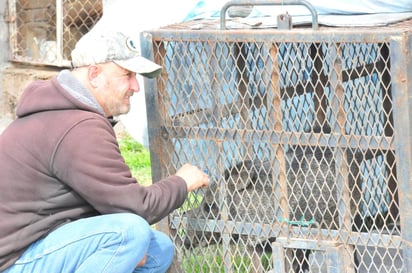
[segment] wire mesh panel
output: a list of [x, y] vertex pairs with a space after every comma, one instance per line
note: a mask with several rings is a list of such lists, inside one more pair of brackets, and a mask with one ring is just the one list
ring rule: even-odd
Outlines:
[[10, 60], [25, 63], [60, 66], [69, 66], [70, 54], [76, 43], [81, 36], [89, 31], [100, 18], [102, 14], [102, 0], [89, 0], [85, 1], [65, 0], [39, 0], [35, 1], [25, 0], [9, 0], [9, 10], [10, 18], [13, 18], [10, 24], [10, 47], [11, 51]]
[[[207, 171], [212, 181], [210, 187], [190, 194], [182, 208], [175, 211], [160, 226], [169, 233], [177, 248], [176, 272], [299, 272], [306, 270], [313, 272], [412, 272], [410, 257], [411, 236], [409, 231], [411, 196], [408, 186], [410, 179], [410, 132], [409, 96], [410, 22], [382, 28], [354, 29], [333, 28], [280, 30], [218, 30], [212, 21], [197, 21], [169, 26], [143, 35], [143, 53], [165, 67], [160, 77], [146, 82], [150, 143], [154, 181], [171, 174], [187, 161]], [[203, 24], [203, 30], [192, 25]]]

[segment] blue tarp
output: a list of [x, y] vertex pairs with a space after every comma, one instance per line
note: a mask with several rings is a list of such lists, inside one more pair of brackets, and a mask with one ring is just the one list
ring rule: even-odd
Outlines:
[[[315, 8], [319, 16], [319, 23], [332, 26], [360, 26], [383, 25], [412, 18], [412, 0], [399, 0], [397, 1], [389, 0], [310, 0], [308, 2]], [[294, 20], [298, 23], [306, 23], [310, 22], [310, 12], [305, 6], [295, 5], [275, 5], [271, 6], [254, 6], [251, 12], [247, 18], [252, 18], [275, 17], [280, 14], [286, 13], [299, 18]], [[215, 18], [219, 18], [221, 9], [227, 1], [205, 0], [200, 0], [185, 18], [185, 21], [196, 19]], [[261, 27], [272, 27], [273, 23], [270, 25], [263, 23]], [[277, 20], [271, 20], [272, 23]]]

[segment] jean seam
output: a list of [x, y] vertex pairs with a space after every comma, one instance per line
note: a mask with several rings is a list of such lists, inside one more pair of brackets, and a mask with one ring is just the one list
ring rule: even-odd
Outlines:
[[117, 248], [115, 252], [111, 257], [110, 261], [107, 262], [102, 271], [102, 273], [107, 272], [106, 270], [108, 270], [109, 264], [111, 264], [115, 256], [117, 256], [118, 253], [120, 248], [124, 245], [125, 237], [124, 233], [122, 232], [120, 232], [121, 236], [121, 241], [119, 243]]
[[91, 237], [102, 234], [118, 234], [118, 233], [122, 234], [122, 238], [121, 243], [125, 242], [124, 241], [124, 236], [122, 232], [116, 232], [110, 231], [112, 232], [101, 232], [88, 235], [81, 238], [79, 238], [75, 241], [72, 241], [53, 249], [45, 249], [42, 253], [38, 253], [38, 255], [33, 256], [28, 259], [24, 259], [20, 258], [14, 263], [17, 264], [25, 264], [30, 263], [49, 255], [62, 249], [68, 246]]

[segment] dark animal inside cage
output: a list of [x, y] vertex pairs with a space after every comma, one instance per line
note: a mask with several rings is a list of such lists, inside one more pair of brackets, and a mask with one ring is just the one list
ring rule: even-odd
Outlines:
[[[189, 249], [199, 246], [207, 246], [221, 241], [221, 234], [192, 228], [190, 224], [190, 219], [226, 220], [238, 223], [250, 223], [271, 224], [284, 221], [291, 225], [306, 226], [315, 223], [322, 229], [330, 231], [339, 228], [338, 198], [340, 194], [337, 183], [337, 172], [332, 148], [328, 148], [295, 146], [288, 149], [284, 156], [283, 160], [245, 160], [225, 170], [223, 179], [212, 184], [205, 193], [200, 206], [186, 212], [188, 223], [184, 240], [185, 247]], [[309, 269], [309, 259], [310, 251], [303, 249], [289, 250], [285, 264], [287, 268], [292, 267], [294, 272], [304, 272]], [[275, 241], [276, 237], [262, 239], [245, 234], [233, 234], [232, 239], [237, 245], [255, 243], [255, 252], [270, 250], [268, 242]], [[351, 200], [359, 200], [360, 192], [354, 189], [351, 193]], [[284, 177], [286, 192], [281, 190], [282, 172]], [[357, 189], [352, 185], [358, 182], [351, 178], [350, 187]], [[281, 201], [286, 196], [286, 200], [282, 208]], [[226, 213], [222, 212], [226, 207]], [[284, 219], [282, 215], [287, 215]]]

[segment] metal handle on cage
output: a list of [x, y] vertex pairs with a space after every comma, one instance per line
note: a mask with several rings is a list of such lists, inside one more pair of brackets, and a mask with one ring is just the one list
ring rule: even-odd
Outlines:
[[308, 1], [304, 0], [252, 0], [254, 1], [246, 0], [233, 0], [226, 3], [222, 8], [220, 14], [220, 29], [226, 29], [226, 13], [229, 8], [233, 6], [248, 6], [253, 5], [251, 6], [262, 5], [302, 5], [308, 8], [312, 15], [312, 30], [318, 30], [318, 15], [316, 10]]

